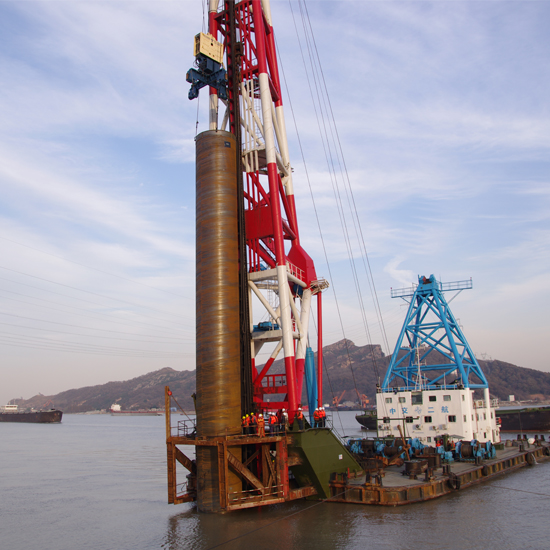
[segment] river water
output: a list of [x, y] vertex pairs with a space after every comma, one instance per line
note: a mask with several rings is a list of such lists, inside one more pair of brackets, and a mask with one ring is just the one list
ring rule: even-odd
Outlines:
[[[155, 549], [178, 550], [236, 549], [247, 548], [258, 550], [399, 549], [541, 549], [549, 547], [550, 462], [535, 465], [430, 502], [394, 508], [384, 508], [303, 501], [219, 515], [198, 514], [192, 504], [167, 505], [164, 429], [164, 417], [112, 417], [108, 415], [65, 415], [60, 425], [0, 424], [0, 548], [8, 550], [144, 550]], [[348, 435], [361, 434], [353, 412], [342, 412], [334, 424]]]

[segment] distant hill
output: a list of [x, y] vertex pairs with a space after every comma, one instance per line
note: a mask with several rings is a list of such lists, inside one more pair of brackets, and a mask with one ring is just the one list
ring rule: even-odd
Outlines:
[[105, 384], [68, 390], [52, 396], [37, 395], [28, 400], [15, 400], [21, 409], [26, 407], [41, 408], [47, 404], [68, 413], [84, 412], [111, 408], [111, 404], [118, 403], [125, 410], [164, 408], [164, 386], [169, 385], [181, 406], [188, 410], [193, 410], [194, 406], [191, 396], [195, 389], [195, 371], [179, 371], [169, 368], [164, 368], [127, 381], [109, 382]]
[[[37, 395], [27, 400], [14, 400], [21, 407], [35, 407], [54, 406], [68, 413], [107, 409], [114, 403], [120, 404], [123, 409], [164, 408], [164, 386], [169, 385], [180, 405], [187, 410], [193, 410], [192, 395], [195, 391], [195, 371], [177, 371], [168, 367], [130, 380], [68, 390], [53, 396]], [[357, 401], [357, 389], [374, 403], [377, 380], [382, 380], [389, 365], [390, 357], [384, 355], [379, 345], [356, 346], [351, 340], [342, 340], [323, 348], [324, 373], [323, 378], [323, 402], [330, 403], [334, 395], [338, 396], [345, 390], [343, 400]], [[488, 380], [492, 396], [505, 401], [512, 394], [519, 400], [538, 399], [550, 399], [550, 373], [520, 367], [498, 360], [478, 360]], [[278, 360], [273, 368], [282, 373], [283, 363]]]

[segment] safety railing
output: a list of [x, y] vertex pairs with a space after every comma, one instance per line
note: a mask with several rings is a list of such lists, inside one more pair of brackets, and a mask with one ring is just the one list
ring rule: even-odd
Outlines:
[[195, 437], [196, 433], [196, 424], [195, 420], [191, 419], [185, 420], [179, 420], [177, 423], [177, 433], [178, 437]]

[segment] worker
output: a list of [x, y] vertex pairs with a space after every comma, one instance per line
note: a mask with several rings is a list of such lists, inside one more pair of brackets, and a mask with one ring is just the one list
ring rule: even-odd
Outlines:
[[270, 435], [276, 435], [278, 432], [277, 425], [278, 423], [277, 418], [274, 413], [270, 413], [269, 417], [269, 421]]
[[320, 407], [320, 414], [319, 412], [320, 420], [320, 427], [326, 427], [326, 412], [324, 407]]
[[257, 433], [259, 437], [265, 437], [265, 421], [263, 416], [261, 412], [258, 416], [257, 421]]
[[242, 417], [242, 433], [246, 435], [248, 432], [248, 423], [246, 415]]
[[317, 428], [321, 426], [320, 415], [319, 408], [316, 408], [313, 414], [314, 424], [314, 428]]
[[248, 432], [252, 435], [256, 435], [257, 433], [257, 418], [254, 412], [253, 411], [250, 415], [250, 432]]
[[289, 421], [288, 414], [284, 408], [283, 407], [281, 414], [281, 431], [288, 431], [289, 429]]
[[298, 425], [299, 431], [303, 431], [304, 429], [304, 418], [303, 414], [302, 409], [303, 408], [299, 407], [295, 417], [297, 421]]

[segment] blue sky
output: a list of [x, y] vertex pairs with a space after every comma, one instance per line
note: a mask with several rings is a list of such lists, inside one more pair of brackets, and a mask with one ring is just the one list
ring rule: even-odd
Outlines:
[[[198, 108], [199, 132], [206, 129], [206, 95], [190, 103], [184, 74], [192, 66], [192, 37], [203, 28], [201, 1], [0, 1], [0, 263], [0, 404], [13, 397], [55, 393], [70, 388], [129, 378], [167, 366], [180, 370], [194, 368], [194, 141]], [[405, 311], [388, 290], [411, 284], [418, 274], [434, 274], [446, 281], [473, 278], [474, 289], [461, 294], [451, 306], [475, 352], [531, 368], [549, 370], [545, 352], [550, 301], [550, 42], [547, 29], [549, 2], [477, 2], [309, 1], [307, 5], [357, 207], [391, 348], [395, 342]], [[332, 275], [332, 287], [325, 297], [325, 343], [342, 339], [332, 290], [336, 291], [347, 337], [361, 345], [368, 342], [357, 305], [331, 183], [288, 1], [271, 1], [275, 30], [290, 95], [285, 101], [298, 212], [303, 242], [316, 261], [318, 275], [329, 276], [291, 112], [295, 115]], [[373, 343], [383, 343], [364, 275], [360, 274]]]

